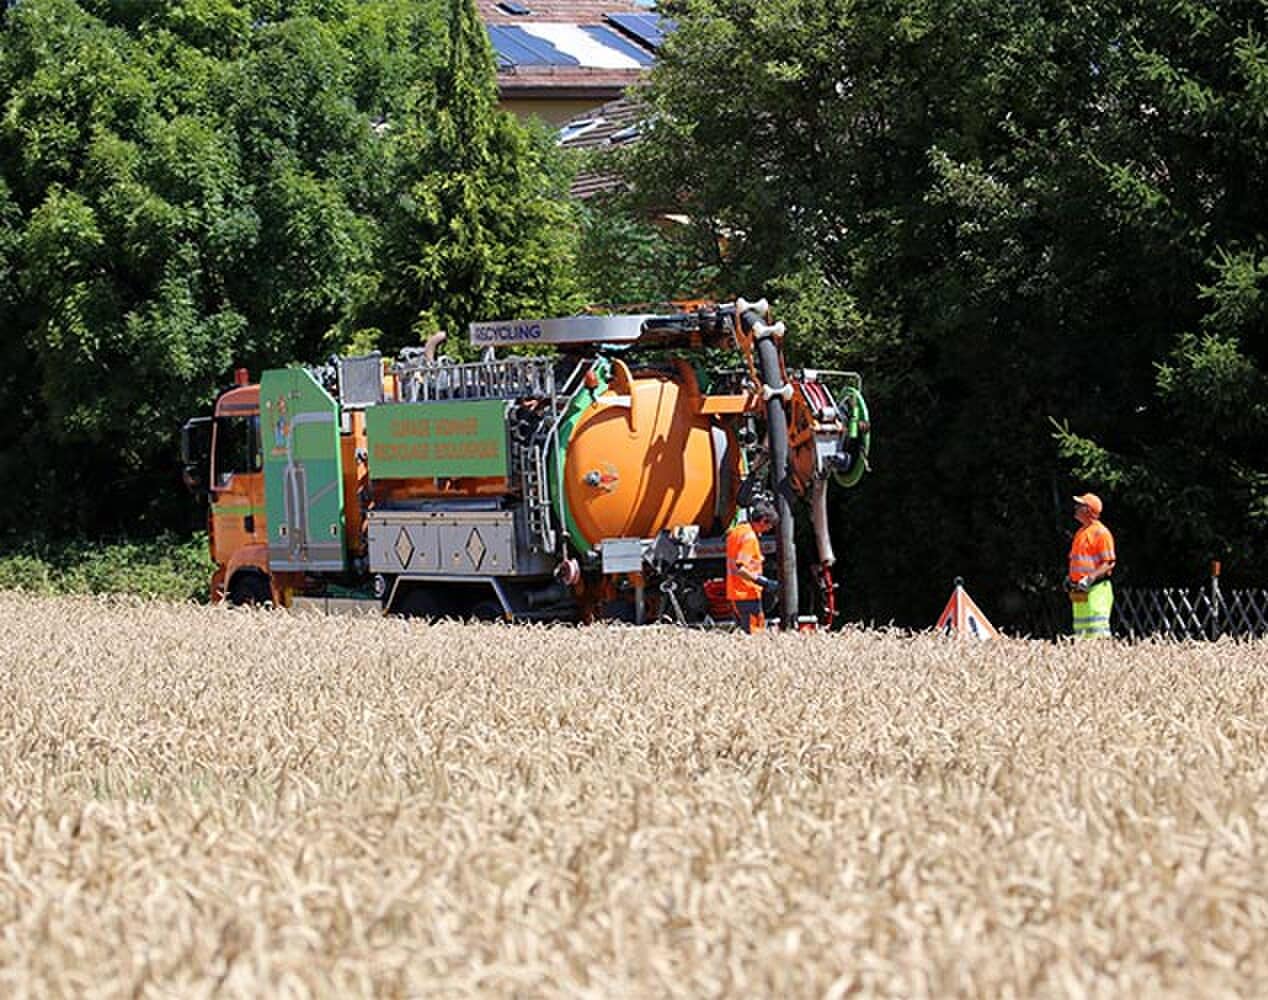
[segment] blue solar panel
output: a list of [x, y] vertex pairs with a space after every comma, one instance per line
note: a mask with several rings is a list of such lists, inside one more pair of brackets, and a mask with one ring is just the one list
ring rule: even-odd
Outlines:
[[654, 60], [653, 56], [644, 49], [640, 48], [610, 29], [600, 26], [583, 26], [582, 30], [595, 41], [608, 49], [613, 50], [634, 60], [640, 65], [651, 66]]
[[552, 44], [527, 32], [521, 26], [488, 25], [490, 40], [502, 66], [581, 66], [579, 60], [556, 49]]
[[646, 14], [606, 14], [605, 20], [649, 48], [656, 49], [661, 45], [666, 35], [676, 29], [676, 22], [669, 18], [665, 18], [655, 13]]

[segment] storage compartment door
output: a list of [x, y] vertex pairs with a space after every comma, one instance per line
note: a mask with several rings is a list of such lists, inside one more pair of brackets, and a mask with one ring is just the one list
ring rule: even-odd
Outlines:
[[345, 567], [345, 549], [341, 454], [339, 438], [339, 407], [307, 370], [296, 368], [264, 372], [260, 388], [261, 431], [264, 441], [264, 465], [270, 568], [282, 571], [342, 571]]

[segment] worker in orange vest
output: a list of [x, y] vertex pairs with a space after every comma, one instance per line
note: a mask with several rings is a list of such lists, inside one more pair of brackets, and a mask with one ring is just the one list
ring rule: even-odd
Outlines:
[[765, 629], [762, 599], [764, 593], [777, 593], [780, 587], [779, 581], [762, 576], [763, 560], [759, 536], [769, 531], [777, 523], [777, 515], [773, 505], [760, 499], [749, 508], [748, 521], [737, 523], [728, 533], [726, 539], [727, 559], [726, 596], [732, 603], [736, 622], [742, 630], [751, 634]]
[[1074, 633], [1076, 638], [1106, 638], [1110, 636], [1110, 617], [1113, 601], [1113, 592], [1110, 577], [1117, 562], [1113, 535], [1102, 522], [1103, 502], [1093, 492], [1074, 497], [1074, 516], [1081, 526], [1075, 534], [1069, 554], [1066, 588], [1071, 600]]

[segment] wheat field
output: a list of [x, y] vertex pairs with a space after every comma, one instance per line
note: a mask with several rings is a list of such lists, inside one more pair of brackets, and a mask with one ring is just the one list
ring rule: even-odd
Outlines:
[[1245, 995], [1268, 989], [1268, 858], [1265, 853], [1268, 645], [980, 644], [872, 632], [748, 637], [653, 628], [540, 628], [335, 618], [98, 599], [47, 599], [0, 594], [0, 992], [7, 996], [514, 996]]

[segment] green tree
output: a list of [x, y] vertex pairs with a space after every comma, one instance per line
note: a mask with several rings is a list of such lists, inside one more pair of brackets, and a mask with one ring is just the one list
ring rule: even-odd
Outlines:
[[1263, 300], [1268, 274], [1268, 181], [1268, 48], [1262, 34], [1262, 5], [1181, 3], [1141, 19], [1131, 45], [1130, 95], [1150, 114], [1124, 131], [1138, 151], [1105, 168], [1112, 178], [1122, 217], [1171, 241], [1154, 252], [1184, 257], [1183, 312], [1166, 325], [1166, 350], [1153, 360], [1154, 396], [1139, 403], [1148, 431], [1128, 437], [1063, 425], [1059, 436], [1062, 452], [1078, 473], [1131, 496], [1159, 543], [1161, 562], [1193, 563], [1209, 556], [1222, 559], [1237, 579], [1261, 582], [1268, 550], [1268, 313]]
[[[652, 112], [630, 176], [649, 205], [672, 201], [723, 236], [726, 254], [720, 286], [742, 294], [772, 293], [798, 320], [791, 349], [806, 359], [861, 367], [873, 400], [875, 475], [839, 502], [836, 523], [854, 612], [917, 624], [931, 621], [954, 576], [965, 575], [1000, 619], [1022, 621], [1024, 601], [1056, 586], [1070, 527], [1068, 494], [1077, 486], [1104, 490], [1130, 579], [1195, 577], [1213, 555], [1251, 574], [1265, 556], [1262, 441], [1263, 324], [1256, 308], [1262, 250], [1265, 135], [1259, 3], [1185, 3], [904, 0], [687, 0], [665, 6], [681, 25], [664, 50], [647, 95]], [[1242, 400], [1236, 429], [1220, 416], [1219, 399]]]
[[398, 194], [386, 236], [387, 265], [374, 299], [362, 312], [363, 323], [394, 331], [387, 344], [394, 347], [441, 328], [460, 338], [470, 321], [566, 311], [577, 304], [572, 268], [576, 221], [566, 195], [570, 175], [545, 129], [527, 128], [496, 107], [495, 63], [487, 34], [471, 0], [450, 5], [447, 57], [434, 82], [417, 93], [414, 113], [405, 117], [392, 141], [393, 185]]
[[577, 258], [577, 279], [587, 303], [619, 305], [638, 303], [661, 303], [709, 295], [718, 269], [710, 250], [717, 247], [712, 233], [688, 220], [648, 217], [625, 195], [617, 193], [594, 197], [577, 207], [580, 219], [580, 243]]
[[[551, 147], [493, 108], [493, 66], [471, 8], [435, 0], [315, 0], [311, 2], [200, 0], [174, 5], [138, 0], [25, 0], [5, 8], [0, 33], [0, 403], [9, 418], [0, 429], [0, 470], [29, 485], [0, 504], [0, 530], [135, 532], [186, 522], [189, 506], [176, 474], [175, 441], [182, 419], [204, 410], [233, 367], [316, 361], [373, 325], [396, 343], [408, 341], [421, 315], [436, 314], [451, 322], [504, 308], [550, 308], [566, 295], [573, 230], [552, 195], [565, 180]], [[415, 192], [437, 192], [421, 226], [401, 226]], [[467, 212], [474, 226], [451, 226], [450, 212]], [[446, 33], [456, 8], [458, 19], [457, 49]]]

